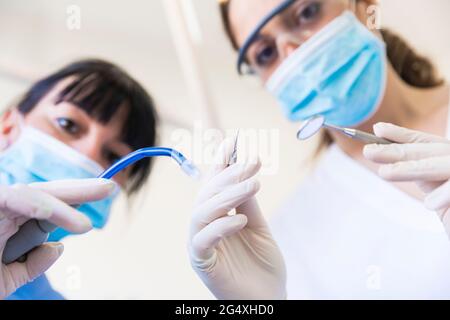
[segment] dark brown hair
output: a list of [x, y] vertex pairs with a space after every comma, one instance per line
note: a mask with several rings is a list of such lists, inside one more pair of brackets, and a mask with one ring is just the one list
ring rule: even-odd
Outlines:
[[[436, 69], [432, 62], [427, 58], [418, 54], [404, 39], [389, 30], [383, 29], [381, 32], [387, 47], [387, 55], [391, 64], [399, 76], [409, 85], [420, 88], [430, 88], [440, 86], [445, 82], [439, 76]], [[229, 8], [230, 0], [220, 0], [220, 8], [223, 24], [227, 35], [234, 49], [238, 50], [239, 48], [231, 28], [231, 25], [229, 17]]]
[[[134, 150], [155, 145], [157, 136], [156, 132], [158, 120], [154, 103], [151, 97], [142, 86], [121, 68], [109, 62], [97, 59], [87, 59], [74, 62], [38, 81], [27, 91], [18, 103], [18, 111], [25, 115], [32, 111], [49, 91], [61, 81], [71, 77], [75, 78], [59, 93], [56, 103], [69, 102], [88, 113], [92, 118], [103, 124], [108, 124], [111, 119], [117, 115], [117, 111], [124, 105], [127, 109], [127, 113], [122, 130], [122, 140]], [[126, 190], [131, 195], [142, 187], [150, 173], [152, 161], [148, 158], [140, 161], [131, 167], [130, 176], [127, 182]]]

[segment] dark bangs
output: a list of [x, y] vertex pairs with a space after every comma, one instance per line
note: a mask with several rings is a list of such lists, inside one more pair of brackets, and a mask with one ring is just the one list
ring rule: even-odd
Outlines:
[[[121, 108], [125, 108], [126, 112], [121, 136], [122, 140], [134, 150], [146, 147], [150, 147], [156, 145], [156, 136], [157, 116], [152, 99], [141, 85], [120, 68], [108, 62], [100, 60], [84, 60], [71, 64], [46, 78], [39, 81], [28, 91], [18, 105], [19, 111], [24, 114], [30, 112], [49, 91], [62, 80], [73, 77], [72, 81], [60, 92], [55, 103], [69, 102], [83, 110], [91, 117], [102, 124], [108, 124]], [[130, 193], [135, 192], [143, 185], [151, 170], [151, 159], [144, 159], [132, 166], [126, 190]]]

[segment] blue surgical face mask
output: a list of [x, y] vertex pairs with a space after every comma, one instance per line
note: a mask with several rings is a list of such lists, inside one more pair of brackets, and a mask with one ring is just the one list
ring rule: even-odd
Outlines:
[[[65, 144], [41, 131], [28, 126], [24, 126], [18, 139], [6, 150], [0, 154], [0, 184], [10, 185], [18, 183], [23, 183], [27, 184], [37, 182], [44, 182], [65, 179], [76, 179], [95, 178], [103, 172], [103, 168], [98, 164]], [[110, 212], [112, 203], [118, 191], [111, 196], [100, 201], [84, 204], [77, 209], [91, 219], [94, 228], [103, 228], [107, 222]], [[50, 235], [49, 241], [58, 241], [70, 234], [66, 231], [60, 228]]]
[[281, 105], [286, 117], [292, 121], [306, 120], [317, 115], [323, 115], [328, 123], [339, 126], [356, 126], [368, 120], [375, 113], [383, 98], [386, 85], [386, 53], [385, 44], [362, 24], [351, 11], [346, 11], [313, 36], [288, 57], [275, 72], [267, 83], [267, 90], [275, 96]]

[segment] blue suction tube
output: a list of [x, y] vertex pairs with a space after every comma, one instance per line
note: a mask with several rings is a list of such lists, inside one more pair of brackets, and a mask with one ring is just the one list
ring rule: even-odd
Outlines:
[[110, 179], [114, 177], [118, 173], [133, 164], [145, 158], [152, 157], [169, 157], [176, 161], [182, 170], [189, 176], [193, 178], [198, 179], [200, 175], [199, 171], [183, 154], [176, 150], [170, 148], [156, 147], [151, 147], [138, 150], [128, 155], [117, 162], [112, 166], [100, 175], [99, 178]]
[[[12, 236], [7, 242], [4, 249], [2, 257], [2, 263], [9, 264], [15, 261], [23, 261], [27, 253], [36, 247], [47, 241], [49, 233], [53, 232], [58, 227], [46, 221], [32, 219], [20, 227], [17, 233]], [[98, 177], [100, 178], [111, 179], [118, 173], [131, 165], [144, 158], [161, 156], [170, 157], [176, 161], [187, 175], [196, 179], [200, 176], [199, 170], [179, 152], [173, 149], [167, 148], [161, 148], [147, 148], [141, 149], [130, 154], [117, 162]]]

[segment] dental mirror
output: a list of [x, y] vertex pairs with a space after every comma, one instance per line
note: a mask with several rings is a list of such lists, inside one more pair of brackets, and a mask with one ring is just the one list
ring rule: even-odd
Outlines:
[[372, 134], [368, 133], [355, 129], [349, 128], [345, 128], [325, 123], [325, 117], [321, 115], [317, 115], [309, 119], [303, 123], [299, 130], [296, 137], [300, 140], [306, 140], [312, 137], [317, 133], [324, 127], [341, 133], [353, 139], [361, 141], [365, 143], [372, 144], [392, 144], [393, 142], [383, 138], [378, 137]]
[[300, 140], [307, 140], [309, 139], [319, 132], [322, 127], [323, 127], [325, 123], [325, 119], [323, 116], [319, 115], [311, 118], [305, 121], [302, 125], [297, 134], [297, 138]]

